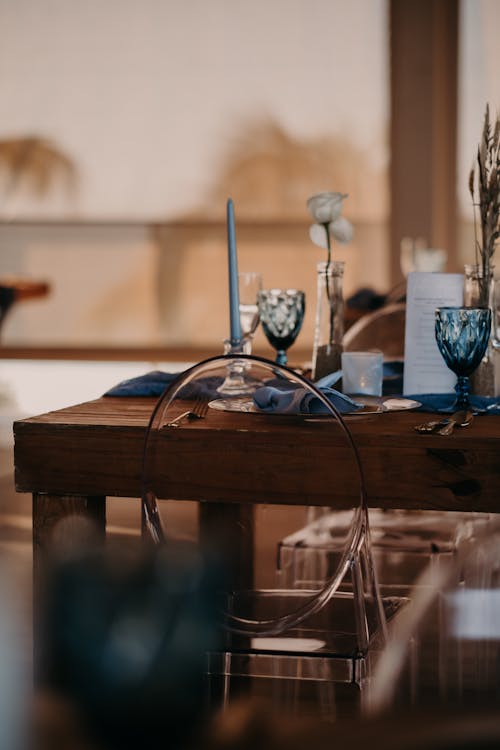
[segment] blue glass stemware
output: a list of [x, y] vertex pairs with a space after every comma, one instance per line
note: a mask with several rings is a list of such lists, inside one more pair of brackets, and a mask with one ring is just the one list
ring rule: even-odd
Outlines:
[[281, 365], [286, 365], [288, 360], [286, 352], [296, 339], [302, 326], [305, 310], [305, 295], [303, 291], [292, 289], [271, 289], [258, 291], [258, 306], [263, 330], [269, 342], [277, 350], [276, 362]]
[[446, 364], [457, 376], [457, 383], [455, 389], [457, 396], [456, 401], [449, 407], [440, 411], [452, 412], [458, 410], [470, 408], [469, 391], [469, 377], [479, 365], [486, 351], [491, 329], [491, 310], [486, 308], [460, 307], [441, 307], [436, 310], [435, 317], [435, 335], [439, 350]]

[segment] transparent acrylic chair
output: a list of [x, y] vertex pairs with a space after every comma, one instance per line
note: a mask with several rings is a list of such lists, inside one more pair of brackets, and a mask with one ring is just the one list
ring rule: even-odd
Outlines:
[[[462, 541], [474, 535], [490, 522], [490, 514], [430, 511], [386, 511], [374, 508], [369, 510], [372, 553], [379, 583], [384, 591], [392, 588], [401, 595], [406, 594], [424, 570], [428, 569], [428, 574], [437, 574], [442, 565], [447, 565]], [[309, 509], [307, 524], [278, 541], [278, 575], [283, 585], [299, 588], [319, 585], [325, 580], [332, 556], [336, 556], [337, 538], [347, 520], [343, 512], [330, 509]]]
[[[475, 532], [475, 526], [481, 527], [488, 523], [489, 515], [455, 512], [392, 510], [369, 509], [373, 558], [376, 565], [379, 583], [389, 586], [410, 587], [430, 562], [435, 570], [455, 554], [459, 541]], [[346, 520], [342, 513], [332, 509], [309, 509], [306, 524], [278, 542], [278, 567], [282, 582], [299, 588], [312, 584], [317, 585], [324, 580], [330, 556], [336, 554], [336, 537], [341, 531]], [[343, 345], [347, 351], [375, 348], [382, 350], [385, 359], [404, 360], [405, 318], [405, 304], [400, 302], [386, 305], [360, 319], [345, 333]]]
[[390, 633], [387, 646], [378, 663], [366, 699], [367, 712], [374, 717], [397, 711], [456, 711], [473, 710], [496, 711], [500, 722], [500, 521], [494, 519], [458, 545], [456, 555], [437, 572], [426, 570], [418, 580], [412, 599]]
[[[208, 679], [211, 697], [226, 704], [242, 691], [269, 698], [277, 705], [300, 714], [310, 688], [314, 691], [310, 705], [323, 704], [325, 714], [334, 715], [338, 686], [349, 685], [358, 699], [369, 675], [371, 655], [384, 645], [387, 618], [401, 604], [396, 598], [381, 601], [371, 554], [365, 485], [361, 463], [346, 420], [320, 391], [298, 374], [271, 361], [251, 356], [245, 357], [245, 372], [262, 383], [261, 395], [271, 396], [267, 407], [274, 411], [276, 400], [300, 405], [299, 410], [316, 407], [324, 412], [322, 416], [256, 413], [252, 398], [216, 399], [218, 383], [222, 382], [234, 355], [206, 359], [181, 375], [163, 394], [152, 413], [145, 441], [143, 468], [143, 514], [145, 527], [155, 544], [169, 544], [168, 517], [163, 522], [157, 499], [175, 498], [176, 489], [186, 480], [195, 487], [192, 499], [201, 500], [200, 513], [206, 522], [212, 508], [233, 512], [237, 502], [244, 508], [297, 502], [298, 496], [303, 504], [332, 505], [339, 500], [349, 521], [338, 538], [337, 555], [324, 582], [312, 589], [260, 587], [259, 546], [241, 537], [241, 524], [236, 522], [237, 548], [255, 549], [254, 566], [246, 578], [234, 571], [235, 557], [223, 558], [226, 547], [235, 549], [232, 532], [212, 542], [200, 528], [201, 541], [210, 554], [222, 555], [229, 582], [221, 597], [221, 625], [224, 635], [224, 648], [209, 656]], [[174, 421], [179, 413], [187, 411], [200, 393], [212, 401], [205, 417]], [[211, 446], [215, 435], [222, 448], [217, 458], [218, 470], [214, 472]], [[176, 441], [176, 466], [169, 465], [168, 456], [170, 441]], [[274, 551], [276, 542], [272, 540], [266, 549]], [[284, 509], [285, 522], [290, 506]], [[263, 536], [268, 532], [264, 521]]]
[[347, 330], [344, 336], [343, 344], [345, 351], [362, 351], [374, 348], [381, 349], [386, 357], [393, 359], [403, 359], [404, 353], [406, 307], [405, 303], [399, 303], [387, 304], [378, 309], [363, 316]]

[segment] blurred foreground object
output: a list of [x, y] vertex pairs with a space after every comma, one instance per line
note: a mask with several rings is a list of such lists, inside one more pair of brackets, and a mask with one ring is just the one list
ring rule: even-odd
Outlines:
[[25, 650], [21, 634], [23, 629], [20, 601], [22, 597], [13, 585], [14, 571], [10, 569], [6, 558], [0, 558], [0, 595], [3, 603], [0, 615], [0, 662], [2, 666], [0, 674], [0, 750], [25, 750], [27, 740], [26, 717], [29, 710], [28, 699], [28, 674], [25, 665]]
[[110, 554], [99, 548], [71, 555], [64, 549], [65, 558], [54, 565], [46, 587], [44, 622], [44, 645], [41, 668], [41, 689], [74, 707], [79, 717], [83, 734], [103, 748], [155, 748], [164, 743], [170, 748], [186, 747], [205, 726], [205, 652], [217, 644], [215, 617], [217, 578], [213, 568], [188, 546], [180, 544], [139, 554]]

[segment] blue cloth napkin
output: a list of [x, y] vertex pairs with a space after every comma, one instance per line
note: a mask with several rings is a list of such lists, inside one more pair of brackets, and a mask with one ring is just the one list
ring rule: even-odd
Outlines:
[[[438, 412], [443, 409], [447, 409], [452, 406], [456, 398], [455, 392], [447, 394], [425, 394], [405, 395], [404, 398], [416, 400], [422, 404], [416, 411], [425, 412]], [[500, 414], [500, 399], [496, 397], [487, 397], [475, 395], [470, 395], [470, 401], [472, 410], [485, 411], [486, 414]]]
[[[404, 363], [400, 360], [384, 362], [383, 369], [383, 396], [401, 396], [403, 388], [403, 369]], [[405, 395], [404, 398], [418, 401], [422, 404], [414, 411], [427, 412], [437, 412], [451, 407], [456, 399], [456, 392], [444, 394], [423, 394]], [[477, 410], [481, 413], [490, 414], [500, 414], [500, 398], [471, 395], [470, 399], [472, 410]], [[342, 378], [342, 371], [338, 370], [317, 381], [316, 385], [321, 389], [332, 386]]]
[[[327, 411], [322, 403], [301, 388], [290, 388], [288, 381], [285, 388], [280, 388], [278, 382], [274, 380], [273, 384], [260, 389], [259, 400], [256, 406], [264, 412], [301, 413], [319, 414]], [[121, 382], [109, 389], [104, 396], [138, 397], [159, 397], [164, 391], [181, 373], [168, 373], [160, 371], [154, 371]], [[326, 376], [315, 383], [332, 401], [341, 413], [347, 413], [362, 407], [350, 398], [331, 388], [343, 377], [340, 370]], [[437, 412], [452, 405], [456, 397], [455, 393], [447, 394], [425, 394], [405, 395], [405, 398], [417, 400], [423, 405], [415, 411], [426, 412]], [[222, 383], [222, 378], [214, 376], [201, 379], [186, 387], [182, 394], [183, 398], [196, 398], [199, 394], [211, 398], [221, 398], [216, 389]], [[384, 395], [401, 395], [402, 385], [395, 387], [395, 380], [402, 375], [402, 362], [384, 362]], [[486, 414], [500, 414], [500, 398], [486, 397], [472, 395], [470, 398], [473, 409], [486, 409]]]
[[[256, 390], [253, 396], [253, 401], [258, 410], [267, 413], [292, 414], [309, 414], [313, 415], [328, 414], [327, 408], [316, 395], [300, 387], [286, 389], [273, 386], [265, 386]], [[329, 387], [320, 387], [321, 391], [332, 403], [340, 413], [348, 413], [360, 409], [364, 406], [354, 401], [349, 397]]]
[[[104, 395], [107, 396], [150, 397], [148, 396], [159, 397], [168, 385], [173, 382], [180, 373], [169, 373], [156, 370], [139, 376], [125, 380], [110, 388]], [[387, 393], [401, 394], [402, 381], [400, 387], [394, 380], [402, 376], [402, 362], [397, 361], [384, 363], [384, 395], [386, 382], [390, 384], [391, 388]], [[315, 383], [319, 388], [332, 386], [341, 379], [343, 371], [339, 370], [326, 376]], [[214, 378], [217, 382], [213, 390], [220, 384], [220, 379]]]
[[403, 375], [404, 363], [400, 360], [393, 361], [388, 361], [383, 363], [383, 377], [382, 394], [385, 396], [390, 395], [401, 394], [403, 389]]
[[156, 370], [143, 375], [128, 379], [121, 382], [109, 389], [103, 396], [123, 396], [134, 397], [160, 396], [168, 385], [170, 385], [180, 373], [167, 373]]
[[[168, 386], [182, 373], [167, 373], [160, 371], [152, 371], [152, 372], [123, 381], [109, 389], [103, 396], [136, 397], [160, 397]], [[200, 396], [212, 399], [222, 397], [217, 392], [217, 388], [222, 384], [222, 378], [218, 376], [213, 376], [199, 379], [183, 387], [182, 392], [182, 398], [190, 399]]]
[[[286, 387], [280, 386], [280, 379], [275, 379], [272, 384], [261, 388], [254, 394], [254, 400], [257, 406], [261, 411], [269, 413], [297, 413], [316, 414], [327, 413], [327, 409], [316, 397], [301, 388], [291, 387], [287, 380]], [[152, 372], [126, 380], [109, 389], [104, 395], [109, 396], [132, 397], [159, 397], [164, 391], [181, 373], [167, 373], [159, 371]], [[200, 379], [182, 389], [182, 397], [187, 399], [196, 397], [200, 395], [213, 399], [222, 397], [216, 390], [222, 382], [222, 378], [214, 376]], [[330, 388], [320, 388], [332, 401], [341, 413], [346, 413], [363, 407], [348, 397]]]

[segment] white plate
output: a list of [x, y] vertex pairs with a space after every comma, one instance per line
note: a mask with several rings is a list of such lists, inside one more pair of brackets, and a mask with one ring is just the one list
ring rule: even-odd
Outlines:
[[414, 400], [401, 397], [396, 397], [392, 398], [386, 399], [382, 402], [383, 411], [393, 411], [410, 410], [415, 409], [421, 406], [421, 402]]
[[416, 409], [422, 404], [418, 401], [397, 396], [389, 397], [363, 396], [359, 396], [353, 395], [352, 398], [357, 401], [365, 404], [376, 405], [380, 406], [382, 411], [385, 412], [399, 411]]
[[[315, 414], [305, 413], [301, 414], [293, 413], [265, 412], [258, 409], [255, 405], [252, 398], [245, 396], [225, 399], [216, 399], [209, 402], [209, 407], [217, 410], [224, 411], [256, 414], [263, 416], [286, 416], [293, 417], [302, 416], [309, 420], [318, 419], [331, 418], [331, 414]], [[384, 410], [382, 405], [374, 403], [364, 403], [363, 408], [342, 415], [343, 418], [349, 419], [362, 417], [373, 414], [382, 413]]]

